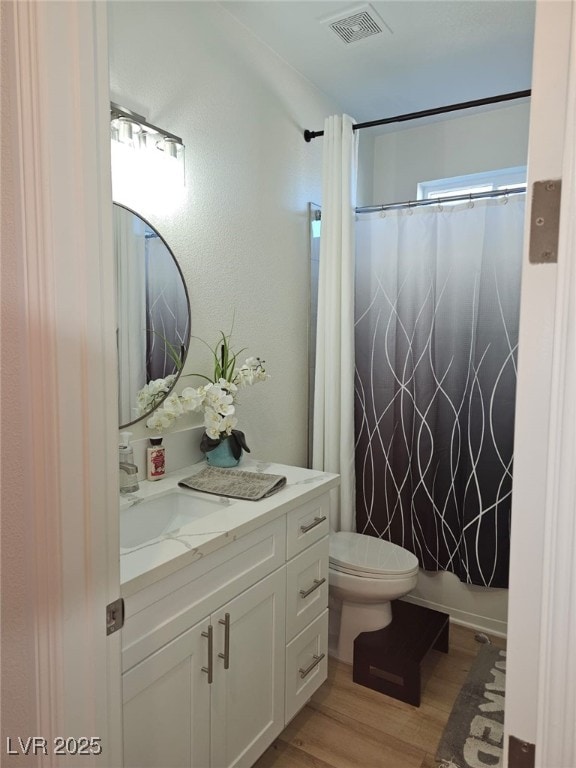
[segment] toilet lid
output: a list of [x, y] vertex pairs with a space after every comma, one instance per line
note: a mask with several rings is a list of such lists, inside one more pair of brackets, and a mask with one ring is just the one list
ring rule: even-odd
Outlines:
[[414, 554], [399, 546], [381, 539], [356, 533], [340, 532], [330, 534], [330, 563], [336, 568], [345, 570], [350, 573], [354, 572], [377, 576], [382, 574], [397, 575], [411, 573], [418, 568], [418, 560]]

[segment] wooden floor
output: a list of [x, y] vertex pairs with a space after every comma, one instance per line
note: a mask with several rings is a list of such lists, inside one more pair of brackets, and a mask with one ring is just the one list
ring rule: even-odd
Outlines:
[[[454, 702], [480, 646], [474, 639], [474, 631], [455, 625], [450, 626], [450, 654], [431, 650], [422, 663], [422, 702], [419, 709], [352, 682], [350, 667], [330, 658], [327, 680], [307, 705], [294, 719], [258, 761], [253, 768], [436, 768], [434, 757], [436, 749]], [[491, 642], [505, 648], [505, 640], [491, 636]]]

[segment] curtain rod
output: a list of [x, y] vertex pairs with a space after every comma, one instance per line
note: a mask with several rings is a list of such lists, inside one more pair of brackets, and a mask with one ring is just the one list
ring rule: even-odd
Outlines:
[[432, 205], [442, 205], [448, 203], [469, 201], [467, 202], [473, 202], [473, 200], [501, 197], [506, 197], [517, 194], [524, 194], [526, 191], [526, 186], [509, 188], [457, 195], [411, 201], [360, 207], [355, 209], [356, 213], [367, 213], [418, 207]]
[[[517, 99], [529, 97], [531, 94], [531, 90], [524, 90], [487, 98], [440, 107], [367, 122], [354, 124], [353, 131], [365, 128], [398, 122], [402, 122], [437, 115], [453, 111], [461, 110]], [[303, 134], [306, 142], [310, 142], [313, 139], [324, 135], [324, 131], [311, 131], [306, 129]]]

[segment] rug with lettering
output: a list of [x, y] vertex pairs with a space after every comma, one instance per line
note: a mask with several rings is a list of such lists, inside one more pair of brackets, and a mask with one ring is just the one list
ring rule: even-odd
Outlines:
[[466, 680], [456, 700], [436, 753], [436, 760], [442, 768], [499, 768], [502, 764], [506, 652], [492, 645], [483, 645], [479, 651]]

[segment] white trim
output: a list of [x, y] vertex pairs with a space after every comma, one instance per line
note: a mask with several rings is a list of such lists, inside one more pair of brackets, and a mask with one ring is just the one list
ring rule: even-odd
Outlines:
[[401, 598], [407, 602], [433, 610], [449, 614], [451, 623], [467, 627], [474, 630], [505, 638], [507, 635], [507, 623], [501, 620], [476, 614], [429, 600], [411, 595]]
[[[576, 483], [576, 225], [573, 214], [576, 206], [576, 54], [572, 45], [570, 57], [569, 78], [566, 100], [567, 112], [562, 179], [563, 183], [561, 214], [552, 377], [547, 494], [545, 511], [545, 534], [540, 649], [540, 664], [536, 750], [536, 765], [541, 766], [567, 766], [576, 764], [576, 656], [574, 652], [576, 637]], [[576, 16], [572, 15], [572, 42], [576, 41]]]
[[527, 166], [517, 166], [481, 172], [419, 182], [417, 186], [417, 199], [421, 200], [443, 196], [449, 196], [484, 190], [475, 188], [485, 187], [486, 191], [526, 184]]
[[30, 4], [16, 5], [13, 10], [16, 81], [17, 138], [20, 143], [16, 150], [20, 163], [17, 173], [21, 186], [22, 199], [19, 210], [22, 229], [18, 239], [22, 244], [27, 283], [26, 294], [23, 298], [26, 327], [21, 329], [27, 342], [28, 360], [28, 397], [30, 405], [29, 424], [21, 425], [30, 432], [24, 437], [30, 451], [30, 483], [26, 500], [32, 515], [37, 575], [34, 594], [35, 616], [38, 732], [42, 734], [56, 733], [61, 715], [62, 683], [58, 670], [62, 670], [62, 648], [61, 626], [48, 618], [61, 612], [61, 574], [57, 568], [51, 570], [50, 563], [59, 561], [59, 540], [51, 534], [52, 510], [59, 510], [59, 494], [53, 441], [56, 435], [54, 408], [44, 406], [56, 398], [55, 343], [51, 313], [52, 304], [49, 258], [45, 244], [46, 234], [39, 197], [44, 188], [43, 179], [44, 174], [39, 147], [41, 128], [33, 118], [39, 98], [39, 82], [32, 74], [38, 70], [37, 19]]
[[[115, 305], [108, 116], [109, 112], [106, 5], [98, 2], [13, 3], [13, 8], [17, 100], [16, 131], [19, 141], [19, 175], [22, 255], [26, 276], [23, 304], [22, 348], [28, 351], [30, 419], [22, 439], [30, 446], [29, 483], [33, 525], [29, 540], [35, 549], [36, 682], [39, 734], [50, 741], [56, 736], [101, 737], [104, 754], [91, 759], [76, 758], [75, 765], [121, 766], [120, 636], [105, 637], [105, 605], [119, 595], [117, 456], [117, 410], [117, 368], [115, 342]], [[38, 759], [39, 765], [69, 764], [50, 750]]]
[[[509, 602], [506, 709], [504, 728], [504, 766], [510, 736], [535, 744], [537, 768], [563, 768], [576, 764], [574, 745], [574, 660], [569, 657], [576, 641], [574, 605], [574, 568], [569, 525], [574, 509], [566, 486], [574, 482], [574, 466], [567, 477], [564, 462], [569, 461], [574, 449], [574, 411], [569, 424], [561, 421], [569, 416], [570, 400], [562, 397], [563, 392], [574, 398], [573, 371], [562, 362], [574, 342], [573, 329], [567, 326], [571, 310], [564, 291], [573, 291], [570, 272], [574, 243], [568, 242], [566, 210], [574, 205], [574, 173], [567, 166], [574, 128], [566, 118], [574, 108], [574, 83], [568, 88], [574, 3], [570, 0], [537, 0], [528, 167], [529, 175], [525, 249], [522, 284], [516, 415]], [[541, 180], [563, 177], [562, 235], [558, 265], [535, 265], [528, 262], [532, 183]]]

